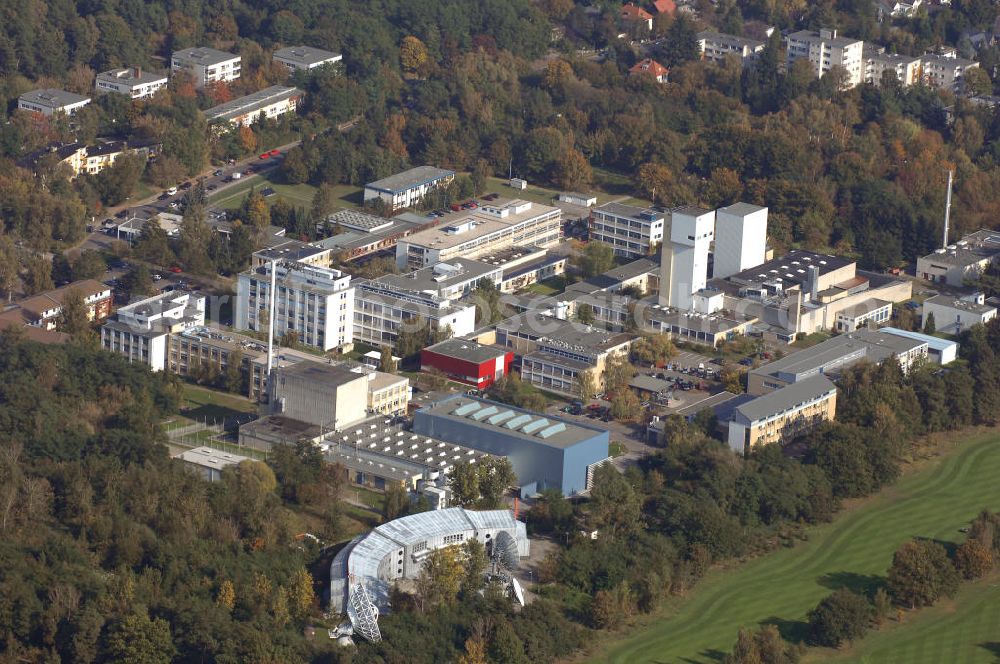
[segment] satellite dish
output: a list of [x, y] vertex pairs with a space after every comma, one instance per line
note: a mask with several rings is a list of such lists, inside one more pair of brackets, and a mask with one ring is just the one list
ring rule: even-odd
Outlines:
[[493, 545], [493, 558], [500, 567], [507, 570], [513, 570], [518, 567], [520, 558], [516, 541], [507, 531], [500, 531], [494, 540]]
[[523, 590], [520, 584], [516, 578], [512, 577], [511, 579], [512, 583], [511, 582], [512, 589], [514, 596], [517, 601], [521, 606], [525, 606], [525, 600]]

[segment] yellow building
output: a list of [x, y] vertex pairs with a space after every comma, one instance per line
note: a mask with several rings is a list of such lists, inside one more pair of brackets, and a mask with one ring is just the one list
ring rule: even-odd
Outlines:
[[833, 420], [836, 412], [837, 389], [833, 382], [821, 374], [817, 374], [746, 402], [736, 408], [729, 423], [728, 436], [730, 447], [735, 451], [743, 453], [756, 446], [772, 443], [784, 443], [826, 421]]
[[368, 412], [388, 415], [405, 414], [412, 392], [409, 382], [407, 377], [379, 371], [374, 371], [368, 374]]

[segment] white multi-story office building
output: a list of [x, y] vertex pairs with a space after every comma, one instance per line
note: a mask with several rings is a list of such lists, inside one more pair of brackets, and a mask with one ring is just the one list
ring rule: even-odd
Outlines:
[[744, 65], [757, 59], [766, 46], [765, 42], [726, 34], [708, 31], [704, 31], [697, 34], [697, 42], [704, 60], [720, 63], [730, 56], [735, 55]]
[[205, 47], [193, 47], [174, 52], [171, 59], [171, 71], [186, 71], [192, 76], [196, 87], [201, 88], [207, 85], [218, 82], [230, 82], [239, 78], [241, 74], [241, 56]]
[[386, 212], [390, 213], [418, 204], [428, 192], [439, 187], [447, 187], [454, 179], [455, 175], [454, 171], [424, 165], [366, 184], [363, 193], [364, 202], [379, 199], [383, 201]]
[[716, 212], [692, 206], [677, 209], [671, 212], [671, 224], [670, 243], [665, 243], [662, 253], [659, 304], [689, 311], [693, 303], [693, 294], [705, 288], [707, 281], [707, 272], [709, 249], [714, 237]]
[[274, 311], [270, 312], [271, 263], [264, 264], [239, 274], [233, 326], [239, 330], [268, 331], [269, 317], [273, 315], [275, 338], [295, 331], [298, 342], [325, 350], [337, 349], [348, 350], [352, 347], [353, 334], [354, 290], [350, 276], [338, 270], [291, 262], [275, 262], [276, 296]]
[[724, 278], [765, 263], [768, 208], [740, 202], [717, 210], [715, 222], [714, 278]]
[[846, 71], [845, 89], [855, 87], [863, 82], [865, 74], [865, 65], [863, 51], [863, 41], [850, 38], [839, 37], [836, 30], [823, 29], [818, 32], [804, 30], [789, 34], [787, 38], [787, 66], [791, 67], [793, 62], [800, 59], [807, 59], [819, 79], [837, 65]]
[[158, 91], [166, 86], [169, 78], [163, 74], [156, 74], [144, 71], [139, 67], [113, 69], [96, 75], [95, 88], [98, 92], [113, 92], [126, 95], [133, 99], [143, 99], [151, 97]]
[[206, 298], [198, 293], [175, 291], [142, 300], [118, 309], [114, 317], [105, 322], [101, 330], [101, 342], [104, 349], [125, 356], [130, 362], [146, 364], [153, 372], [166, 369], [167, 359], [168, 339], [170, 335], [204, 325]]
[[438, 226], [399, 239], [396, 246], [396, 262], [399, 269], [424, 267], [458, 258], [476, 258], [510, 247], [549, 246], [562, 238], [561, 209], [518, 199], [498, 199], [477, 208], [450, 213], [441, 218]]
[[665, 214], [652, 210], [613, 202], [592, 209], [589, 220], [589, 239], [603, 242], [613, 247], [615, 254], [629, 258], [639, 258], [650, 254], [662, 244], [664, 235]]
[[18, 97], [18, 109], [30, 111], [49, 116], [59, 113], [63, 113], [67, 115], [73, 115], [77, 110], [90, 103], [91, 98], [62, 90], [56, 89], [42, 89], [24, 93]]
[[433, 291], [417, 289], [408, 289], [399, 284], [397, 279], [375, 279], [358, 283], [355, 289], [354, 316], [353, 332], [355, 340], [374, 346], [389, 346], [394, 348], [400, 331], [408, 324], [415, 324], [419, 319], [439, 329], [450, 327], [453, 336], [464, 336], [475, 331], [475, 306], [444, 297]]
[[308, 46], [294, 46], [276, 50], [273, 54], [273, 60], [282, 64], [292, 70], [311, 70], [327, 64], [334, 64], [342, 61], [342, 55], [340, 54]]

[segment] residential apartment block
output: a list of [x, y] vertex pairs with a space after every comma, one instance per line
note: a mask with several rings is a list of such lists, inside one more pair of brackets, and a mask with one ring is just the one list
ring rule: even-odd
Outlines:
[[876, 86], [880, 85], [886, 72], [892, 72], [903, 87], [921, 82], [921, 58], [917, 56], [911, 56], [885, 53], [883, 48], [867, 43], [864, 48], [865, 68], [865, 81]]
[[378, 279], [359, 282], [355, 288], [353, 335], [355, 340], [371, 345], [395, 347], [399, 333], [407, 325], [422, 320], [440, 329], [450, 327], [453, 336], [463, 336], [474, 332], [476, 310], [474, 305], [455, 301], [432, 290], [423, 290], [407, 287], [399, 282], [407, 277], [387, 275]]
[[204, 325], [205, 317], [206, 298], [202, 294], [180, 291], [174, 291], [136, 302], [118, 309], [114, 317], [103, 324], [101, 331], [101, 344], [104, 349], [125, 356], [130, 362], [144, 364], [154, 371], [161, 371], [167, 368], [167, 352], [169, 335]]
[[74, 282], [58, 288], [40, 293], [18, 302], [23, 318], [27, 324], [49, 330], [56, 330], [62, 311], [64, 298], [72, 291], [79, 292], [87, 309], [88, 321], [102, 320], [111, 314], [113, 301], [112, 296], [112, 288], [95, 280], [89, 279]]
[[417, 205], [428, 192], [439, 187], [447, 187], [454, 179], [455, 175], [454, 171], [428, 166], [419, 166], [365, 185], [363, 196], [365, 202], [380, 198], [384, 203], [385, 211], [390, 214], [402, 209]]
[[732, 35], [708, 31], [704, 31], [697, 34], [697, 42], [704, 60], [720, 63], [730, 56], [736, 56], [743, 65], [755, 61], [766, 46], [765, 42]]
[[58, 113], [72, 115], [78, 110], [91, 102], [91, 98], [62, 90], [56, 89], [42, 89], [24, 93], [18, 97], [18, 109], [39, 113], [46, 116], [51, 116]]
[[616, 255], [632, 258], [638, 258], [649, 255], [662, 245], [664, 234], [665, 214], [654, 210], [612, 202], [592, 208], [589, 219], [589, 240], [604, 242], [612, 247]]
[[743, 403], [734, 409], [728, 427], [728, 441], [732, 450], [744, 453], [757, 446], [773, 443], [785, 443], [826, 421], [834, 420], [836, 412], [837, 388], [829, 379], [822, 375], [818, 374], [806, 379]]
[[264, 332], [268, 330], [269, 316], [273, 316], [274, 333], [277, 338], [293, 331], [297, 336], [298, 342], [325, 350], [336, 349], [349, 350], [352, 346], [353, 333], [354, 291], [350, 276], [338, 270], [285, 261], [273, 263], [276, 280], [276, 299], [274, 311], [270, 312], [270, 290], [272, 263], [261, 265], [239, 274], [236, 303], [234, 309], [234, 327], [239, 330], [248, 330]]
[[234, 126], [249, 126], [260, 118], [275, 119], [287, 113], [295, 113], [304, 95], [299, 88], [276, 85], [213, 107], [205, 111], [205, 116], [209, 122], [227, 123]]
[[184, 71], [190, 74], [194, 80], [195, 87], [201, 88], [216, 82], [230, 82], [239, 78], [241, 74], [241, 56], [206, 47], [193, 47], [172, 53], [171, 61], [171, 71]]
[[929, 86], [933, 88], [944, 89], [954, 92], [960, 91], [965, 74], [968, 70], [979, 67], [979, 62], [957, 57], [953, 50], [943, 54], [926, 54], [921, 57], [921, 72], [922, 80]]
[[168, 84], [168, 77], [164, 74], [157, 74], [144, 71], [139, 67], [113, 69], [97, 74], [95, 82], [95, 89], [99, 92], [112, 92], [129, 96], [132, 99], [145, 99], [153, 96]]
[[498, 199], [474, 209], [449, 213], [442, 217], [438, 226], [399, 239], [396, 246], [396, 262], [399, 269], [424, 267], [460, 257], [476, 258], [514, 246], [533, 246], [544, 247], [558, 242], [562, 236], [561, 209], [518, 199]]
[[845, 88], [852, 88], [864, 82], [865, 66], [863, 54], [863, 41], [851, 38], [838, 37], [836, 30], [823, 29], [818, 32], [804, 30], [789, 34], [787, 38], [786, 62], [789, 69], [794, 61], [807, 58], [818, 79], [828, 73], [833, 66], [842, 67], [846, 72]]
[[273, 60], [282, 64], [292, 70], [311, 70], [324, 65], [341, 62], [343, 56], [340, 54], [308, 46], [294, 46], [278, 49], [273, 54]]
[[883, 48], [870, 45], [865, 45], [865, 81], [879, 86], [886, 71], [894, 72], [896, 78], [903, 87], [920, 83], [936, 89], [944, 89], [954, 92], [961, 91], [963, 79], [968, 70], [979, 67], [979, 62], [958, 57], [954, 49], [947, 49], [939, 53], [929, 53], [919, 56], [911, 56], [885, 53]]

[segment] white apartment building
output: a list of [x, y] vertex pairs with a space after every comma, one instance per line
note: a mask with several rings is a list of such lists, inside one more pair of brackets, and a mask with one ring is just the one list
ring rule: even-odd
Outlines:
[[239, 78], [241, 74], [241, 56], [205, 47], [193, 47], [172, 53], [171, 62], [171, 71], [186, 71], [193, 77], [196, 87], [200, 88], [216, 82], [230, 82]]
[[787, 40], [786, 65], [790, 68], [793, 62], [800, 59], [807, 59], [819, 79], [835, 66], [840, 66], [848, 73], [844, 85], [845, 89], [852, 88], [864, 82], [865, 66], [863, 51], [863, 42], [857, 39], [838, 37], [836, 30], [823, 29], [818, 32], [804, 30], [789, 34]]
[[965, 73], [970, 69], [980, 67], [978, 62], [957, 57], [953, 51], [943, 54], [926, 54], [921, 57], [921, 76], [924, 83], [933, 88], [946, 89], [955, 92], [960, 91]]
[[273, 54], [273, 60], [284, 65], [290, 70], [311, 70], [327, 64], [334, 64], [342, 61], [343, 56], [340, 54], [308, 46], [294, 46], [276, 50]]
[[885, 53], [884, 49], [867, 44], [864, 49], [865, 65], [865, 81], [877, 86], [881, 84], [882, 78], [885, 71], [892, 71], [903, 87], [915, 84], [921, 80], [921, 57]]
[[670, 241], [664, 244], [661, 260], [661, 270], [659, 304], [685, 311], [692, 308], [694, 294], [706, 287], [709, 249], [714, 237], [716, 212], [691, 206], [672, 210]]
[[250, 125], [260, 118], [273, 119], [296, 111], [304, 93], [299, 88], [276, 85], [213, 107], [205, 111], [205, 116], [209, 122], [227, 123], [237, 127]]
[[396, 246], [396, 262], [399, 269], [424, 267], [459, 257], [475, 258], [507, 248], [518, 246], [547, 246], [557, 242], [562, 238], [561, 209], [518, 199], [498, 199], [474, 209], [450, 213], [441, 218], [438, 226], [399, 239]]
[[449, 326], [454, 337], [471, 334], [475, 329], [475, 306], [443, 297], [432, 291], [404, 288], [395, 281], [381, 278], [373, 280], [360, 282], [355, 289], [353, 336], [356, 341], [379, 347], [387, 345], [394, 348], [398, 335], [403, 326], [419, 318], [440, 329]]
[[206, 297], [198, 293], [173, 291], [136, 302], [118, 309], [114, 317], [105, 322], [101, 330], [101, 341], [103, 349], [125, 356], [131, 363], [139, 363], [149, 366], [152, 371], [163, 371], [167, 365], [168, 340], [170, 335], [205, 325]]
[[363, 198], [365, 202], [376, 199], [383, 200], [387, 213], [393, 213], [399, 210], [416, 205], [430, 191], [439, 187], [447, 187], [454, 179], [455, 175], [454, 171], [424, 165], [366, 184], [364, 189]]
[[24, 93], [18, 97], [18, 108], [24, 110], [40, 113], [47, 116], [51, 116], [57, 113], [63, 113], [67, 115], [73, 115], [77, 110], [90, 103], [91, 98], [57, 89], [42, 89]]
[[238, 278], [237, 293], [234, 316], [234, 327], [239, 330], [267, 332], [269, 323], [268, 316], [273, 316], [275, 339], [294, 331], [300, 343], [326, 350], [337, 349], [348, 350], [352, 347], [353, 333], [354, 290], [350, 276], [338, 270], [292, 262], [276, 262], [275, 266], [276, 296], [274, 311], [270, 313], [271, 264], [267, 263], [241, 273]]
[[612, 247], [616, 255], [634, 259], [649, 255], [662, 244], [664, 235], [665, 214], [652, 210], [613, 202], [593, 208], [589, 218], [589, 239], [604, 242]]
[[113, 69], [97, 74], [95, 82], [95, 88], [97, 92], [111, 92], [126, 95], [133, 99], [143, 99], [151, 97], [158, 91], [166, 86], [169, 78], [164, 74], [156, 74], [144, 71], [139, 67]]
[[714, 278], [724, 278], [764, 263], [766, 258], [766, 247], [768, 208], [740, 202], [717, 210], [715, 219]]
[[720, 63], [731, 55], [736, 55], [744, 65], [757, 59], [766, 46], [765, 42], [717, 32], [704, 31], [697, 34], [697, 42], [704, 60]]

